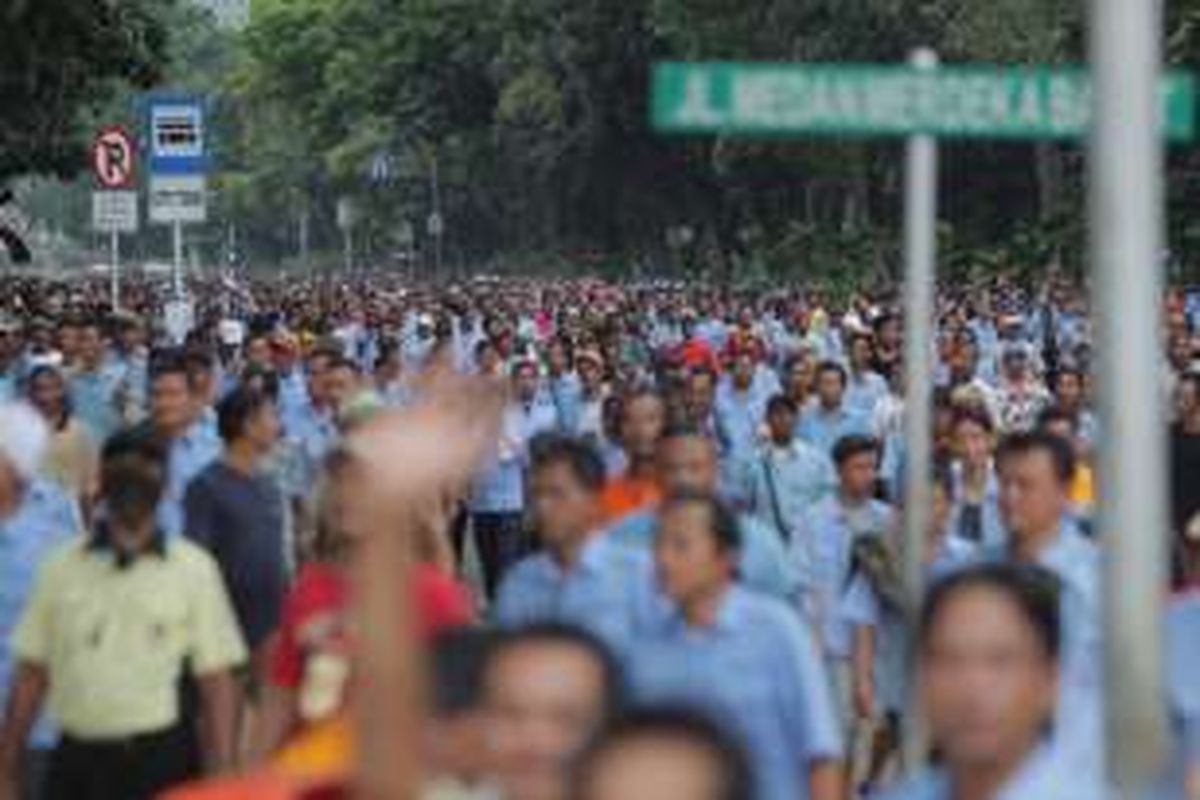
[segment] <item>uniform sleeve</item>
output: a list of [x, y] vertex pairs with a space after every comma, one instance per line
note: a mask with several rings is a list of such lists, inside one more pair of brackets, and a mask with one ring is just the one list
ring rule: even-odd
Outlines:
[[741, 523], [743, 538], [743, 547], [740, 565], [741, 576], [746, 586], [785, 599], [795, 596], [800, 587], [795, 566], [790, 561], [779, 537], [750, 518], [742, 518]]
[[527, 590], [523, 572], [519, 566], [515, 569], [510, 571], [503, 579], [498, 590], [493, 615], [494, 620], [499, 626], [511, 627], [519, 625], [527, 621], [528, 613], [525, 608], [524, 600]]
[[781, 632], [779, 643], [782, 650], [776, 667], [780, 670], [777, 684], [781, 690], [780, 708], [791, 747], [805, 762], [841, 758], [843, 751], [842, 730], [835, 707], [830, 680], [812, 634], [798, 619], [785, 615], [779, 615]]
[[58, 558], [45, 562], [39, 571], [29, 600], [12, 634], [11, 647], [16, 660], [39, 665], [45, 665], [49, 659], [53, 634], [53, 600], [61, 591], [56, 577]]
[[227, 669], [245, 662], [247, 653], [226, 589], [214, 562], [205, 553], [191, 572], [191, 636], [190, 649], [196, 674], [203, 675]]

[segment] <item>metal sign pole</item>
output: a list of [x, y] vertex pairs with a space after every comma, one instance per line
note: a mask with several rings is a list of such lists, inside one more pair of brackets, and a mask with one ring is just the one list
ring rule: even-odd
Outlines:
[[183, 247], [182, 222], [176, 219], [173, 223], [173, 289], [175, 298], [180, 299], [183, 295]]
[[1111, 778], [1125, 796], [1135, 797], [1161, 763], [1166, 750], [1166, 723], [1163, 705], [1161, 617], [1166, 583], [1167, 540], [1165, 436], [1160, 369], [1162, 350], [1159, 339], [1162, 278], [1159, 259], [1163, 237], [1163, 159], [1159, 92], [1161, 17], [1158, 1], [1092, 0], [1091, 49], [1095, 91], [1089, 171], [1091, 255], [1095, 270], [1101, 416], [1106, 428], [1100, 440], [1099, 485], [1100, 532], [1106, 551], [1104, 628], [1108, 762]]
[[[913, 135], [906, 142], [906, 161], [904, 224], [905, 280], [904, 308], [905, 408], [904, 537], [903, 545], [904, 577], [910, 606], [916, 609], [922, 593], [924, 555], [931, 507], [932, 392], [933, 374], [931, 361], [937, 256], [936, 237], [938, 168], [937, 139], [929, 135]], [[905, 736], [906, 762], [911, 768], [919, 765], [924, 736], [919, 714], [914, 706], [908, 716], [909, 728]], [[932, 71], [937, 68], [938, 58], [932, 50], [922, 49], [912, 53], [911, 63], [919, 69]]]
[[111, 303], [113, 312], [119, 311], [120, 307], [119, 249], [119, 232], [115, 224], [110, 231], [110, 250], [111, 254], [110, 273], [110, 281]]

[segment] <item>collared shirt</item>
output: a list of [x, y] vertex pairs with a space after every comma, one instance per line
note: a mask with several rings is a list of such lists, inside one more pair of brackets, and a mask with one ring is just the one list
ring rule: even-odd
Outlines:
[[715, 404], [715, 411], [722, 434], [725, 438], [729, 457], [745, 457], [752, 453], [759, 440], [760, 431], [765, 421], [766, 409], [771, 397], [780, 392], [779, 380], [771, 370], [759, 366], [749, 387], [746, 391], [738, 391], [727, 376], [718, 387]]
[[[10, 637], [24, 610], [41, 564], [54, 547], [80, 533], [82, 526], [77, 505], [58, 485], [44, 480], [38, 480], [28, 485], [20, 506], [13, 515], [0, 521], [0, 702], [7, 702], [7, 694], [12, 684], [15, 663], [9, 646]], [[50, 748], [58, 736], [45, 718], [36, 724], [29, 743], [36, 748]]]
[[791, 542], [791, 557], [801, 576], [802, 607], [818, 627], [826, 657], [834, 659], [846, 659], [851, 653], [852, 630], [841, 611], [844, 596], [850, 584], [854, 540], [861, 536], [878, 536], [889, 532], [892, 522], [892, 508], [878, 500], [869, 500], [855, 507], [846, 507], [838, 495], [834, 494], [824, 498], [811, 507], [803, 517], [800, 529]]
[[[1043, 744], [1034, 751], [1002, 788], [994, 800], [1105, 800], [1113, 795], [1105, 788], [1099, 773], [1079, 773], [1061, 760], [1050, 744]], [[949, 777], [943, 769], [927, 769], [911, 780], [882, 795], [881, 800], [953, 800], [954, 795]]]
[[814, 761], [841, 758], [842, 751], [841, 729], [830, 692], [829, 678], [814, 639], [800, 618], [782, 601], [732, 585], [721, 600], [714, 626], [693, 628], [677, 610], [634, 644], [630, 674], [638, 699], [651, 702], [683, 702], [698, 705], [725, 723], [742, 740], [752, 761], [761, 800], [794, 800], [808, 797], [808, 769]]
[[500, 438], [493, 458], [476, 477], [470, 502], [471, 511], [478, 513], [513, 513], [521, 511], [525, 505], [525, 472], [529, 459], [528, 442], [538, 434], [555, 430], [558, 425], [558, 414], [553, 404], [535, 402], [526, 405], [518, 403], [509, 405], [503, 415]]
[[757, 458], [743, 463], [741, 485], [747, 511], [758, 521], [774, 530], [783, 541], [790, 541], [800, 523], [805, 509], [830, 492], [836, 485], [837, 479], [831, 460], [827, 454], [804, 442], [793, 440], [783, 447], [770, 443], [760, 447]]
[[65, 732], [79, 738], [104, 740], [161, 731], [179, 722], [178, 680], [186, 659], [197, 675], [207, 675], [241, 664], [247, 656], [215, 562], [194, 544], [177, 537], [164, 543], [161, 557], [142, 557], [119, 569], [112, 551], [83, 540], [65, 543], [48, 557], [36, 581], [31, 599], [13, 637], [13, 650], [20, 660], [45, 667], [49, 676], [49, 707]]
[[107, 360], [95, 370], [86, 372], [79, 371], [72, 374], [68, 382], [68, 393], [73, 413], [87, 428], [97, 442], [103, 442], [123, 425], [123, 415], [118, 403], [118, 391], [125, 380], [126, 372], [119, 364]]
[[826, 454], [832, 454], [833, 447], [842, 438], [849, 435], [867, 435], [871, 434], [870, 419], [855, 415], [844, 406], [829, 412], [819, 404], [815, 404], [802, 414], [797, 424], [797, 436]]
[[[738, 570], [739, 581], [749, 588], [787, 600], [794, 598], [799, 588], [799, 577], [793, 563], [788, 559], [786, 547], [776, 532], [749, 515], [740, 515], [738, 521], [742, 542]], [[659, 519], [656, 510], [644, 510], [627, 516], [614, 525], [608, 536], [622, 544], [649, 552], [656, 535]]]
[[599, 636], [620, 652], [627, 647], [633, 635], [665, 612], [665, 601], [657, 590], [651, 561], [647, 552], [623, 545], [604, 532], [592, 536], [582, 549], [577, 563], [567, 570], [546, 551], [523, 559], [505, 576], [498, 593], [494, 616], [497, 623], [510, 628], [543, 620], [578, 624]]
[[999, 508], [1000, 486], [994, 469], [990, 466], [981, 502], [977, 504], [967, 504], [965, 497], [965, 490], [962, 463], [957, 461], [952, 465], [953, 493], [953, 502], [949, 526], [950, 531], [955, 535], [988, 547], [1001, 547], [1007, 542], [1007, 535]]
[[221, 442], [205, 425], [202, 420], [197, 420], [184, 434], [172, 440], [169, 447], [167, 484], [158, 507], [157, 520], [160, 528], [169, 537], [183, 535], [185, 525], [184, 500], [188, 484], [206, 467], [221, 456], [222, 448]]
[[305, 402], [287, 428], [286, 450], [288, 454], [284, 471], [283, 484], [289, 497], [303, 497], [309, 494], [319, 478], [323, 462], [337, 441], [339, 434], [331, 408], [318, 409], [309, 402]]
[[851, 372], [848, 376], [844, 399], [844, 407], [854, 415], [873, 420], [876, 407], [881, 400], [888, 396], [889, 392], [886, 380], [877, 373], [869, 370], [858, 374]]

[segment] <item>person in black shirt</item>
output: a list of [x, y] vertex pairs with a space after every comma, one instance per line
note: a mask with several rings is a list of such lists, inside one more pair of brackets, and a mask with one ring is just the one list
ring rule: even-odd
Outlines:
[[244, 385], [231, 392], [218, 406], [218, 427], [225, 446], [224, 456], [202, 471], [188, 486], [185, 499], [186, 535], [209, 551], [218, 562], [250, 653], [253, 672], [258, 675], [268, 637], [279, 624], [286, 584], [283, 496], [276, 482], [261, 470], [280, 434], [280, 423], [275, 401], [266, 393]]
[[1177, 383], [1175, 396], [1177, 420], [1171, 432], [1171, 454], [1170, 473], [1172, 526], [1177, 536], [1181, 534], [1192, 517], [1200, 512], [1200, 373], [1189, 372], [1181, 375]]

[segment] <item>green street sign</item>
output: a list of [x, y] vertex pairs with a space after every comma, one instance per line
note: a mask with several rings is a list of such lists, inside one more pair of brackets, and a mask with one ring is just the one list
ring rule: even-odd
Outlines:
[[[1091, 81], [1087, 70], [984, 66], [945, 67], [923, 70], [911, 66], [709, 62], [657, 64], [653, 78], [652, 118], [656, 130], [677, 133], [730, 133], [768, 136], [793, 134], [864, 135], [898, 135], [929, 134], [935, 136], [1026, 139], [1068, 139], [1086, 136], [1091, 118]], [[1163, 78], [1161, 89], [1165, 135], [1174, 141], [1192, 138], [1196, 112], [1194, 78], [1187, 72], [1168, 72]]]

